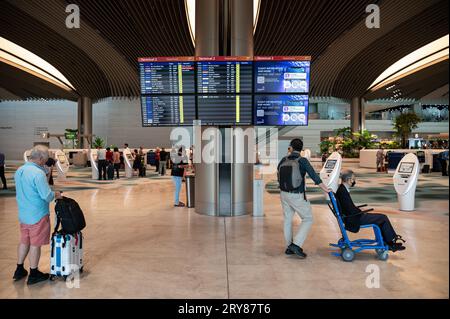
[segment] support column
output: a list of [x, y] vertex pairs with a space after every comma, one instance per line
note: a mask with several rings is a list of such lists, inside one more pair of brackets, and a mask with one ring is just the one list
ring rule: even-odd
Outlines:
[[[253, 205], [253, 164], [248, 160], [244, 163], [234, 163], [235, 159], [243, 152], [247, 153], [248, 148], [252, 143], [246, 143], [238, 139], [226, 139], [226, 134], [229, 134], [228, 127], [215, 127], [217, 134], [209, 141], [199, 144], [199, 134], [196, 134], [196, 145], [202, 145], [202, 149], [196, 148], [196, 152], [203, 152], [204, 144], [221, 151], [220, 158], [222, 163], [196, 163], [196, 193], [195, 205], [197, 213], [212, 216], [237, 216], [251, 213]], [[253, 0], [196, 0], [196, 56], [224, 56], [228, 55], [243, 56], [253, 56]], [[201, 135], [211, 127], [202, 127]]]
[[351, 108], [351, 128], [352, 132], [360, 132], [365, 129], [365, 105], [366, 103], [364, 99], [357, 97], [356, 97], [352, 99]]
[[87, 97], [80, 97], [78, 100], [78, 131], [80, 136], [78, 142], [80, 148], [90, 148], [89, 141], [85, 138], [81, 135], [92, 135], [92, 99]]

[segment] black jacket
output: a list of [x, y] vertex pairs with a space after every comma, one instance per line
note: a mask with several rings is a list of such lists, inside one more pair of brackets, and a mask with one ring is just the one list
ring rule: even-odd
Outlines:
[[361, 209], [356, 206], [355, 205], [346, 187], [342, 183], [338, 188], [335, 196], [339, 206], [341, 216], [342, 216], [345, 227], [348, 231], [356, 233], [360, 230], [360, 219], [363, 213], [362, 213]]

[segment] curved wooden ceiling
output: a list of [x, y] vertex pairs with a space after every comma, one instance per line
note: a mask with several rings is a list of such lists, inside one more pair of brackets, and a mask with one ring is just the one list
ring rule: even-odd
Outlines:
[[[111, 96], [135, 97], [139, 95], [139, 78], [137, 60], [138, 56], [176, 56], [195, 55], [190, 35], [183, 0], [69, 0], [2, 0], [0, 4], [0, 35], [22, 46], [43, 58], [60, 70], [75, 87], [79, 95], [98, 99]], [[355, 96], [362, 96], [369, 85], [390, 65], [423, 45], [433, 41], [448, 33], [448, 0], [355, 0], [351, 1], [333, 0], [261, 0], [260, 14], [255, 35], [255, 55], [313, 55], [311, 88], [313, 96], [332, 96], [349, 99]], [[46, 86], [45, 92], [38, 89], [39, 85], [17, 81], [7, 81], [3, 71], [0, 75], [0, 99], [5, 98], [1, 92], [10, 92], [23, 98], [42, 97], [47, 92], [50, 97], [69, 98], [57, 89]], [[65, 25], [65, 5], [72, 3], [80, 5], [82, 19], [81, 28], [69, 30]], [[365, 27], [366, 5], [377, 2], [381, 9], [381, 28], [369, 30]], [[23, 72], [8, 68], [9, 73], [16, 72], [15, 79], [21, 77]], [[433, 68], [434, 72], [441, 74], [444, 70]]]

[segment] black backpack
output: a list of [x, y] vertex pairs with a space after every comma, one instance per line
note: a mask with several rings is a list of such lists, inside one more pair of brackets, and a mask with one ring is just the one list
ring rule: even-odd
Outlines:
[[85, 228], [86, 224], [84, 216], [82, 211], [77, 202], [70, 198], [64, 197], [61, 199], [56, 200], [55, 211], [57, 219], [57, 224], [55, 227], [55, 232], [57, 232], [60, 224], [62, 228], [62, 233], [67, 234], [74, 234], [80, 231]]

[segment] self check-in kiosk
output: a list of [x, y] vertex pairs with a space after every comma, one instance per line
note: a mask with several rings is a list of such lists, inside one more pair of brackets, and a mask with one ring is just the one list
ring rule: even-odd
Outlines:
[[55, 155], [56, 165], [58, 175], [58, 179], [65, 180], [70, 166], [69, 161], [64, 151], [59, 150], [55, 152]]
[[133, 164], [134, 162], [133, 157], [130, 150], [126, 149], [124, 149], [123, 152], [125, 168], [125, 174], [126, 178], [132, 178], [133, 176]]
[[89, 158], [91, 165], [91, 169], [92, 179], [94, 180], [98, 180], [99, 176], [98, 164], [97, 159], [98, 161], [97, 149], [91, 149], [89, 153]]
[[415, 207], [415, 194], [419, 173], [420, 166], [419, 165], [419, 160], [415, 154], [410, 153], [403, 157], [403, 158], [398, 165], [393, 178], [394, 183], [394, 187], [397, 193], [400, 210], [405, 211], [414, 211]]
[[31, 154], [31, 150], [26, 150], [24, 153], [23, 158], [25, 163], [29, 162], [30, 160]]
[[[342, 165], [342, 156], [337, 152], [333, 152], [328, 158], [324, 165], [320, 173], [320, 177], [325, 185], [333, 190], [334, 193], [338, 190], [340, 174]], [[326, 196], [328, 197], [328, 193]]]
[[311, 158], [311, 151], [310, 149], [306, 149], [301, 152], [301, 156], [305, 158], [309, 161]]

